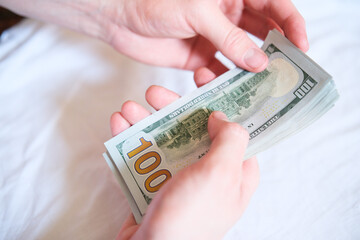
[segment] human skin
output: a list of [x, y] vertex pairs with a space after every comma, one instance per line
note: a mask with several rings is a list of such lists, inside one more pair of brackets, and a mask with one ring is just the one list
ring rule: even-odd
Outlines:
[[195, 71], [195, 75], [217, 75], [221, 72], [225, 71], [225, 67], [213, 56], [218, 49], [238, 66], [250, 71], [257, 72], [261, 71], [266, 67], [268, 60], [265, 54], [247, 36], [246, 32], [252, 33], [261, 39], [265, 39], [267, 32], [271, 29], [276, 28], [283, 33], [297, 46], [305, 52], [308, 48], [308, 44], [304, 20], [290, 0], [131, 0], [0, 0], [1, 5], [19, 14], [58, 24], [103, 40], [114, 47], [118, 51], [139, 61], [155, 65], [185, 69]]
[[[210, 81], [227, 69], [214, 57], [216, 51], [220, 51], [238, 66], [250, 71], [257, 72], [261, 71], [266, 67], [268, 60], [266, 56], [248, 37], [246, 31], [262, 39], [266, 38], [268, 30], [276, 28], [303, 51], [307, 51], [308, 45], [304, 20], [290, 0], [104, 0], [0, 0], [0, 5], [22, 15], [61, 25], [100, 39], [111, 45], [118, 51], [132, 58], [145, 63], [194, 71], [195, 82], [200, 86]], [[247, 132], [237, 124], [227, 122], [225, 116], [218, 112], [212, 114], [209, 119], [208, 128], [212, 143], [210, 152], [198, 162], [180, 172], [164, 185], [150, 205], [141, 225], [137, 225], [131, 215], [121, 229], [118, 239], [220, 239], [242, 214], [258, 182], [259, 174], [256, 158], [242, 161], [248, 140]], [[150, 114], [142, 106], [130, 101], [122, 106], [121, 112], [113, 114], [111, 121], [111, 128], [114, 136]], [[177, 99], [177, 95], [159, 87], [151, 87], [147, 93], [147, 100], [156, 110]]]
[[[116, 240], [140, 239], [221, 239], [243, 214], [258, 184], [259, 178], [259, 168], [255, 157], [244, 162], [243, 158], [249, 139], [249, 134], [239, 124], [227, 121], [226, 114], [219, 112], [214, 112], [209, 116], [208, 130], [211, 141], [210, 151], [196, 163], [180, 171], [161, 188], [149, 206], [141, 224], [137, 225], [132, 214], [128, 218], [123, 225]], [[150, 114], [146, 109], [134, 102], [128, 101], [123, 104], [121, 111], [113, 114], [111, 118], [111, 126], [112, 134], [116, 135]], [[177, 94], [159, 86], [151, 86], [146, 94], [147, 102], [156, 109], [160, 109], [178, 98]]]

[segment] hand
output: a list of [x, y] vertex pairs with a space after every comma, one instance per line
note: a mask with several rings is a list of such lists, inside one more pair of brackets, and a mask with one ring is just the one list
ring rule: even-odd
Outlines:
[[[243, 158], [249, 137], [248, 133], [236, 123], [228, 122], [225, 114], [218, 112], [214, 112], [209, 116], [208, 129], [212, 143], [209, 152], [196, 163], [180, 171], [161, 188], [149, 206], [141, 224], [137, 225], [131, 214], [124, 224], [117, 238], [118, 240], [133, 239], [218, 239], [222, 238], [241, 216], [257, 186], [259, 178], [259, 172], [256, 157], [243, 162]], [[129, 101], [123, 104], [120, 114], [115, 112], [111, 118], [111, 129], [114, 136], [139, 121], [150, 114], [146, 109], [134, 102]], [[146, 100], [157, 110], [177, 99], [178, 95], [164, 88], [157, 86], [151, 86], [146, 93]]]
[[185, 1], [171, 0], [66, 0], [59, 1], [55, 0], [0, 0], [0, 4], [18, 13], [62, 25], [67, 27], [102, 39], [110, 44], [119, 51], [137, 60], [150, 64], [194, 70], [196, 74], [217, 74], [226, 68], [213, 56], [218, 49], [237, 65], [247, 70], [257, 72], [263, 70], [267, 64], [267, 57], [248, 37], [245, 30], [264, 40], [268, 30], [275, 28], [282, 32], [296, 45], [305, 52], [308, 48], [308, 44], [304, 20], [290, 0], [189, 0]]

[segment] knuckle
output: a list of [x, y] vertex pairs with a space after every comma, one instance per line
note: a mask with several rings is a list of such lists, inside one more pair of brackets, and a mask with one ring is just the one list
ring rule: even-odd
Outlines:
[[223, 45], [223, 52], [230, 52], [235, 50], [233, 49], [236, 49], [246, 41], [247, 41], [247, 34], [243, 31], [235, 26], [229, 31], [229, 32], [225, 38]]
[[248, 143], [249, 139], [249, 134], [242, 126], [237, 123], [233, 122], [229, 122], [225, 124], [224, 125], [221, 130], [222, 134], [227, 138], [230, 138], [237, 142], [239, 144], [241, 144]]
[[240, 138], [243, 139], [247, 139], [249, 138], [249, 134], [248, 133], [242, 126], [237, 123], [233, 122], [229, 122], [225, 124], [224, 129], [225, 127], [224, 131], [226, 131], [226, 134], [230, 134]]
[[293, 26], [291, 25], [303, 26], [305, 25], [305, 21], [304, 17], [300, 14], [296, 13], [294, 13], [289, 16], [288, 17], [285, 21], [285, 26], [288, 27]]
[[301, 23], [305, 24], [305, 19], [300, 13], [298, 17], [298, 18]]

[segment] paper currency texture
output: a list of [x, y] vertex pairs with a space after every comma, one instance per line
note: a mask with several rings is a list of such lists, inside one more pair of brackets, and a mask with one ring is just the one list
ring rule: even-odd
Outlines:
[[276, 31], [271, 31], [266, 39], [262, 48], [269, 57], [269, 66], [262, 72], [255, 74], [237, 68], [229, 71], [208, 84], [187, 95], [143, 120], [106, 142], [107, 153], [104, 153], [104, 157], [118, 180], [129, 202], [137, 222], [140, 221], [152, 199], [164, 183], [180, 170], [197, 161], [209, 151], [210, 141], [207, 131], [207, 121], [212, 111], [222, 111], [227, 115], [230, 121], [236, 122], [243, 126], [250, 134], [250, 143], [244, 158], [248, 158], [305, 127], [324, 114], [328, 109], [332, 107], [338, 96], [336, 89], [330, 75]]

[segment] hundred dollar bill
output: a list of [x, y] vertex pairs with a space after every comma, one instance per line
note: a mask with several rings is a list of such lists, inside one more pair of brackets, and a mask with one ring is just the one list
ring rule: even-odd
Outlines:
[[104, 157], [112, 170], [128, 200], [138, 224], [146, 212], [147, 207], [162, 185], [180, 170], [197, 161], [209, 151], [210, 141], [207, 131], [207, 124], [208, 118], [212, 111], [222, 111], [227, 115], [230, 121], [238, 122], [250, 133], [250, 139], [245, 158], [246, 159], [267, 148], [279, 141], [309, 125], [332, 107], [339, 96], [330, 75], [297, 48], [277, 31], [270, 31], [262, 48], [269, 57], [269, 65], [264, 71], [256, 74], [237, 68], [227, 72], [211, 82], [148, 117], [116, 136], [105, 143], [107, 150]]

